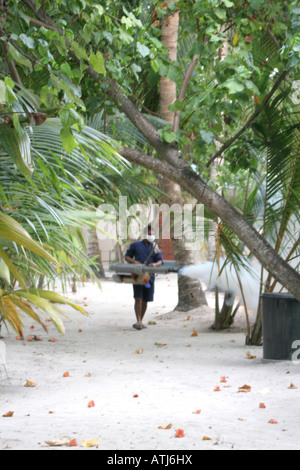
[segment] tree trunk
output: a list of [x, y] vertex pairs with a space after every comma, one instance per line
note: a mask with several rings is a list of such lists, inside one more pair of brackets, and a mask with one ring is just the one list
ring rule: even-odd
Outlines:
[[[178, 276], [178, 303], [175, 310], [185, 312], [207, 304], [205, 294], [199, 281], [180, 276]], [[169, 56], [172, 61], [176, 61], [177, 57], [178, 30], [179, 26], [179, 10], [173, 14], [165, 18], [162, 23], [162, 42], [169, 52]], [[162, 77], [160, 82], [161, 118], [173, 125], [174, 121], [175, 113], [168, 108], [177, 100], [177, 84], [166, 77]], [[171, 206], [178, 203], [183, 209], [183, 202], [180, 185], [167, 178], [164, 177], [159, 180], [159, 188], [169, 196], [163, 202]], [[179, 239], [174, 237], [174, 233], [172, 230], [172, 241], [176, 263], [180, 265], [190, 265], [194, 263], [192, 252], [187, 250], [186, 243], [183, 236]], [[174, 223], [174, 217], [170, 218]]]
[[93, 260], [95, 264], [92, 268], [93, 271], [98, 278], [105, 278], [105, 274], [102, 263], [101, 252], [99, 248], [99, 243], [97, 234], [97, 230], [91, 227], [88, 227], [87, 232], [88, 237], [87, 248], [88, 256], [89, 260]]

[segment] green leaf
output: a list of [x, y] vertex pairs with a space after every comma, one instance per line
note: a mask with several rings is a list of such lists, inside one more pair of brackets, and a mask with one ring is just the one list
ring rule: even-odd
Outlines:
[[56, 327], [60, 333], [64, 334], [65, 333], [65, 329], [62, 321], [60, 317], [57, 312], [57, 309], [51, 305], [51, 303], [43, 299], [42, 298], [27, 291], [15, 291], [14, 294], [22, 298], [24, 298], [28, 300], [33, 303], [34, 306], [41, 310], [45, 311], [49, 316]]
[[[26, 283], [24, 279], [22, 277], [17, 268], [3, 249], [0, 246], [0, 255], [1, 257], [7, 268], [12, 274], [14, 277], [19, 283], [22, 288], [26, 288]], [[10, 282], [10, 276], [8, 276], [8, 278], [9, 279], [5, 278], [9, 284]], [[2, 267], [2, 274], [3, 272], [3, 265]]]
[[243, 91], [244, 90], [244, 86], [243, 83], [238, 80], [234, 78], [230, 78], [232, 79], [228, 79], [222, 86], [228, 88], [230, 94], [235, 94]]
[[31, 251], [45, 259], [57, 265], [59, 263], [45, 250], [41, 244], [37, 242], [32, 239], [27, 231], [18, 222], [8, 215], [0, 211], [0, 236], [11, 241], [16, 243]]
[[9, 105], [17, 101], [18, 101], [16, 96], [12, 89], [9, 85], [6, 85], [6, 101]]
[[202, 139], [205, 143], [210, 144], [214, 139], [214, 134], [210, 131], [205, 130], [201, 130], [200, 133]]
[[67, 153], [70, 153], [77, 148], [79, 144], [75, 137], [74, 136], [71, 129], [69, 128], [63, 127], [60, 133], [60, 136], [62, 140], [63, 145]]
[[19, 37], [23, 44], [30, 49], [35, 49], [35, 44], [34, 40], [30, 37], [23, 33]]
[[22, 135], [16, 129], [9, 126], [1, 125], [0, 128], [0, 146], [2, 146], [12, 160], [17, 166], [19, 170], [24, 176], [29, 177], [32, 175], [32, 171], [31, 148], [30, 140], [27, 134], [23, 131]]
[[226, 10], [225, 10], [221, 8], [216, 8], [214, 11], [218, 18], [222, 20], [225, 20], [226, 18]]
[[80, 312], [84, 315], [86, 315], [86, 314], [83, 308], [71, 301], [67, 298], [55, 292], [37, 289], [29, 289], [28, 292], [32, 293], [44, 299], [54, 303], [66, 304], [69, 305], [76, 310]]
[[142, 57], [146, 57], [149, 56], [150, 52], [150, 50], [146, 45], [142, 44], [139, 42], [137, 42], [137, 49], [140, 54]]
[[6, 102], [6, 87], [5, 83], [1, 80], [0, 81], [0, 104], [5, 104]]
[[90, 57], [90, 62], [92, 66], [96, 72], [101, 74], [105, 76], [106, 74], [105, 64], [104, 59], [102, 53], [98, 51], [96, 55], [95, 54], [91, 54]]
[[79, 45], [75, 40], [72, 44], [70, 49], [74, 52], [79, 59], [89, 60], [86, 52], [84, 48]]
[[32, 64], [30, 60], [25, 57], [11, 44], [9, 44], [8, 47], [8, 51], [13, 60], [18, 64], [24, 66], [30, 70], [31, 73], [32, 71]]

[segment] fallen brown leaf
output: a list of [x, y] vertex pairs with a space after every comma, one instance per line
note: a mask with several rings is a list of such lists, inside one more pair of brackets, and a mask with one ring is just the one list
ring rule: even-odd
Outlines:
[[25, 385], [23, 386], [26, 387], [36, 387], [37, 385], [36, 383], [31, 381], [27, 380]]
[[245, 385], [243, 386], [238, 388], [238, 392], [250, 392], [251, 390], [251, 386], [247, 385]]
[[63, 437], [65, 438], [60, 438], [52, 440], [46, 441], [44, 442], [48, 445], [52, 447], [69, 446], [71, 441], [71, 439], [69, 438]]
[[246, 353], [248, 358], [251, 359], [256, 359], [256, 356], [251, 355], [251, 354], [249, 351]]
[[6, 413], [2, 416], [5, 417], [13, 417], [14, 413], [13, 411], [10, 411]]
[[91, 439], [93, 440], [85, 441], [87, 440], [82, 440], [82, 446], [87, 448], [96, 447], [100, 445], [100, 444], [99, 440], [95, 439]]
[[292, 382], [288, 388], [289, 389], [297, 389], [297, 388]]
[[170, 423], [166, 426], [159, 426], [158, 429], [163, 429], [164, 430], [171, 429], [173, 425], [171, 424], [173, 423]]

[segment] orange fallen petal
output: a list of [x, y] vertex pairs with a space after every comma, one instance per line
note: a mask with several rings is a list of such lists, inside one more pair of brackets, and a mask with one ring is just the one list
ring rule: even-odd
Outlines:
[[48, 341], [53, 343], [57, 341], [56, 340], [55, 338], [52, 338], [48, 340]]
[[201, 410], [197, 410], [192, 413], [194, 414], [201, 414]]
[[30, 329], [34, 329], [35, 327], [33, 324], [30, 328]]
[[197, 337], [198, 336], [198, 332], [195, 330], [192, 334], [191, 336], [193, 337]]
[[70, 447], [77, 447], [78, 445], [77, 440], [76, 439], [72, 439], [69, 444]]
[[226, 377], [225, 376], [221, 377], [221, 378], [220, 382], [223, 383], [227, 383]]
[[219, 386], [216, 386], [214, 389], [215, 392], [217, 392], [221, 391]]
[[13, 417], [14, 413], [13, 411], [10, 411], [8, 412], [1, 416], [6, 417]]
[[89, 402], [88, 405], [89, 408], [95, 407], [95, 404], [93, 400]]
[[63, 376], [64, 377], [69, 377], [70, 375], [68, 371], [64, 373]]
[[138, 398], [140, 396], [138, 394], [134, 394], [133, 397], [134, 398]]
[[268, 423], [273, 424], [278, 424], [277, 420], [273, 419], [270, 419], [268, 422]]
[[181, 438], [185, 437], [184, 430], [179, 428], [179, 429], [176, 430], [175, 437], [177, 438]]
[[260, 403], [259, 406], [260, 409], [265, 409], [266, 407], [265, 403]]
[[288, 388], [289, 389], [297, 389], [297, 388], [292, 382]]

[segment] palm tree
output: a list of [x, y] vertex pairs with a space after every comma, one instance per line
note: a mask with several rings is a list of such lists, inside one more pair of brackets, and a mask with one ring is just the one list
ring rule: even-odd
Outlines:
[[[178, 303], [174, 310], [183, 311], [188, 311], [207, 304], [200, 282], [196, 280], [178, 276]], [[175, 11], [172, 15], [166, 17], [162, 22], [162, 44], [166, 47], [169, 52], [169, 57], [171, 61], [177, 61], [178, 36], [179, 22], [180, 18], [179, 11]], [[170, 110], [170, 106], [174, 104], [177, 98], [177, 84], [166, 77], [162, 77], [160, 83], [160, 110], [162, 119], [171, 125], [173, 129], [175, 116], [175, 112]], [[170, 208], [174, 204], [178, 204], [183, 207], [183, 200], [180, 186], [172, 181], [165, 178], [160, 181], [160, 189], [164, 191], [167, 195], [165, 202], [169, 204]], [[194, 260], [191, 252], [187, 248], [184, 238], [177, 239], [173, 235], [172, 240], [176, 262], [181, 265], [188, 265], [193, 264]]]
[[[95, 227], [97, 220], [96, 211], [91, 209], [91, 203], [104, 201], [91, 190], [97, 187], [91, 178], [97, 176], [102, 185], [102, 189], [110, 187], [109, 175], [118, 174], [121, 180], [120, 169], [126, 166], [114, 147], [111, 139], [105, 137], [97, 130], [87, 127], [80, 133], [74, 128], [72, 132], [80, 145], [68, 154], [65, 150], [61, 138], [62, 124], [60, 119], [49, 118], [39, 126], [27, 118], [33, 115], [37, 117], [39, 113], [36, 107], [36, 98], [32, 93], [20, 86], [14, 86], [14, 99], [2, 114], [2, 125], [0, 125], [0, 187], [1, 197], [0, 220], [1, 295], [0, 312], [1, 319], [15, 329], [19, 335], [23, 336], [21, 313], [29, 315], [46, 328], [40, 317], [40, 313], [48, 315], [61, 333], [65, 332], [61, 317], [63, 311], [53, 303], [68, 304], [83, 313], [83, 309], [54, 292], [35, 287], [41, 278], [53, 284], [58, 278], [64, 283], [86, 271], [94, 278], [86, 250], [81, 230], [84, 225]], [[10, 117], [17, 112], [18, 120]], [[102, 175], [105, 166], [106, 176]]]

